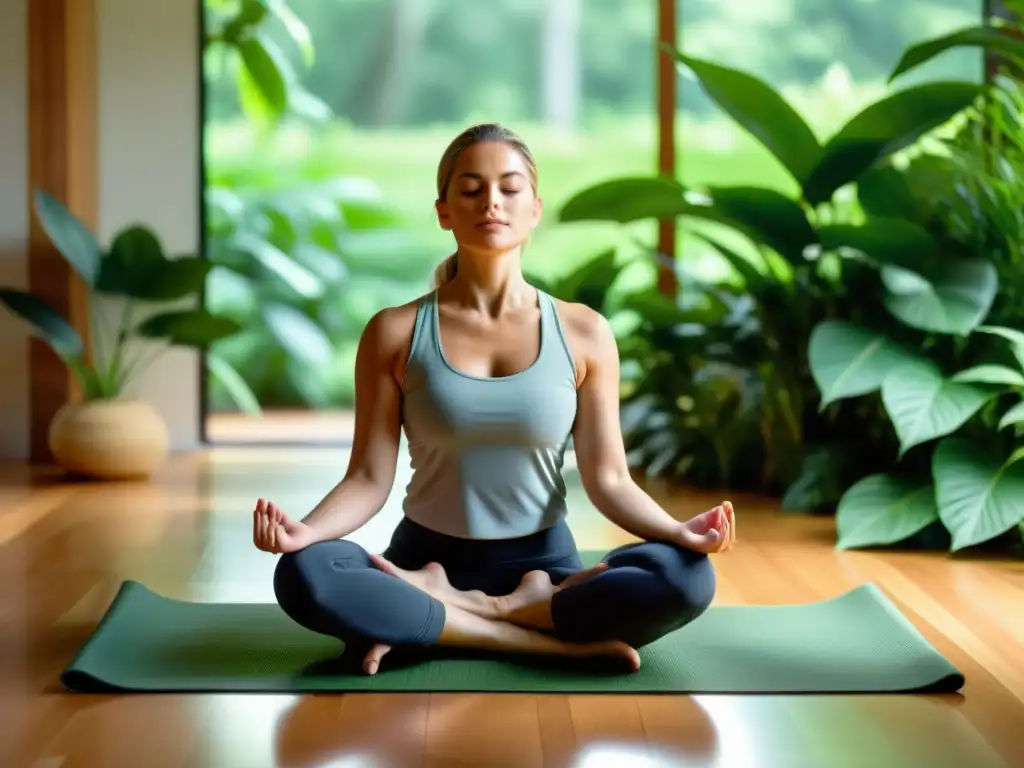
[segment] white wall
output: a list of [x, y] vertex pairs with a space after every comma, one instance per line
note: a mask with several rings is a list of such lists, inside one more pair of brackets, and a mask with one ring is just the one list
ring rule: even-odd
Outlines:
[[[0, 286], [25, 289], [27, 282], [27, 265], [26, 254], [28, 227], [26, 189], [28, 168], [27, 159], [27, 85], [26, 0], [4, 0], [2, 14], [4, 21], [0, 26], [0, 158]], [[0, 359], [4, 360], [5, 374], [0, 380], [0, 457], [27, 458], [29, 445], [28, 392], [28, 333], [24, 324], [5, 311], [0, 317]]]
[[[99, 234], [103, 240], [128, 223], [139, 221], [155, 227], [170, 252], [197, 252], [200, 241], [198, 200], [200, 138], [198, 17], [195, 2], [178, 0], [99, 0]], [[0, 25], [0, 193], [0, 284], [24, 288], [27, 283], [27, 87], [26, 0], [4, 0], [4, 24]], [[133, 394], [149, 399], [166, 419], [175, 450], [195, 448], [199, 440], [199, 407], [198, 360], [195, 354], [177, 351], [160, 360], [136, 383]], [[26, 458], [29, 449], [27, 332], [22, 324], [7, 314], [0, 316], [0, 353], [7, 368], [0, 382], [0, 457]]]
[[[197, 253], [200, 247], [200, 146], [199, 35], [197, 3], [192, 0], [99, 0], [99, 110], [100, 236], [106, 239], [122, 226], [138, 221], [154, 227], [170, 253]], [[163, 357], [138, 380], [132, 393], [147, 399], [157, 407], [169, 427], [173, 450], [186, 450], [198, 447], [200, 406], [198, 354], [176, 350]]]

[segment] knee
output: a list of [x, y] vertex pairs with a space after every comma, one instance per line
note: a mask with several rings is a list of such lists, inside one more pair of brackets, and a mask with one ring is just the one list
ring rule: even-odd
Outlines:
[[690, 622], [704, 613], [710, 606], [715, 596], [717, 584], [715, 570], [709, 555], [664, 542], [648, 542], [637, 546], [631, 551], [614, 557], [630, 560], [629, 564], [640, 567], [656, 577], [661, 593], [666, 601], [665, 610], [675, 616], [680, 625]]
[[290, 615], [294, 615], [309, 603], [317, 601], [317, 595], [324, 581], [339, 570], [339, 564], [357, 558], [362, 549], [350, 541], [334, 541], [318, 542], [298, 551], [282, 555], [275, 568], [273, 584], [276, 599], [281, 607]]
[[711, 558], [706, 554], [683, 548], [677, 547], [675, 551], [675, 558], [664, 570], [664, 577], [677, 595], [686, 621], [691, 621], [704, 613], [713, 602], [717, 587], [716, 573]]

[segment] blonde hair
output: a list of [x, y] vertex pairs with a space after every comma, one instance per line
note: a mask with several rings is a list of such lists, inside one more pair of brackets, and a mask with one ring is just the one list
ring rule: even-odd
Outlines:
[[[490, 142], [499, 142], [508, 144], [521, 154], [526, 164], [535, 195], [538, 187], [536, 163], [531, 152], [523, 140], [510, 130], [496, 123], [487, 123], [475, 125], [463, 131], [449, 144], [441, 158], [437, 173], [437, 197], [440, 202], [446, 199], [455, 165], [462, 152], [477, 143]], [[453, 279], [457, 271], [457, 251], [446, 258], [434, 272], [433, 282], [435, 289], [440, 287]]]

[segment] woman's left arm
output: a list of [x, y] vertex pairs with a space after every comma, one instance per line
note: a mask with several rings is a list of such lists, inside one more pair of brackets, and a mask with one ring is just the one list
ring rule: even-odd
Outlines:
[[592, 503], [607, 518], [626, 531], [642, 539], [679, 541], [681, 525], [656, 503], [635, 483], [630, 473], [622, 435], [619, 410], [620, 396], [620, 363], [616, 341], [608, 321], [599, 313], [591, 311], [579, 326], [584, 332], [579, 345], [584, 366], [584, 375], [578, 389], [578, 412], [573, 434], [576, 459], [584, 489]]
[[584, 368], [582, 381], [578, 388], [578, 410], [573, 436], [578, 468], [584, 489], [592, 503], [608, 519], [629, 533], [648, 541], [668, 541], [685, 546], [692, 546], [704, 538], [671, 516], [634, 482], [629, 470], [622, 434], [619, 410], [620, 396], [620, 363], [616, 341], [608, 321], [600, 314], [591, 310], [579, 315], [580, 322], [573, 325], [581, 330], [578, 347]]

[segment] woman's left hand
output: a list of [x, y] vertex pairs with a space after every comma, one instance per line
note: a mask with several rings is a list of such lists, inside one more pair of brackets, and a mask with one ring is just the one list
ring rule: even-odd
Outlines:
[[678, 543], [687, 548], [707, 554], [721, 553], [731, 548], [735, 542], [736, 534], [735, 514], [731, 502], [725, 501], [721, 504], [681, 524], [678, 533]]

